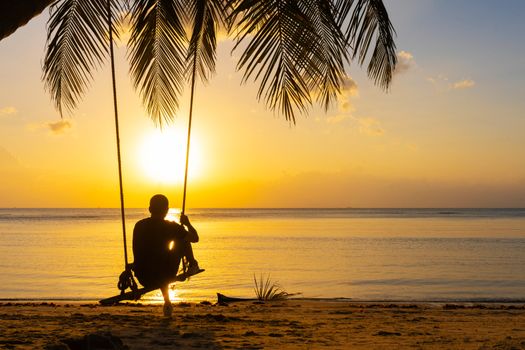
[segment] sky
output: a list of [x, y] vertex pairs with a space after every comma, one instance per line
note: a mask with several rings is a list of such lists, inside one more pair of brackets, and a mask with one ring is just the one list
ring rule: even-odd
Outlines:
[[[525, 5], [523, 0], [385, 0], [386, 5], [397, 33], [396, 40], [399, 62], [391, 89], [386, 93], [369, 81], [364, 70], [355, 62], [348, 67], [349, 76], [338, 102], [328, 112], [314, 107], [307, 116], [298, 116], [296, 126], [270, 111], [256, 99], [257, 86], [250, 82], [241, 85], [242, 75], [234, 68], [238, 52], [232, 52], [233, 42], [224, 37], [219, 43], [217, 73], [207, 85], [197, 84], [193, 123], [187, 207], [525, 207], [525, 48], [523, 44]], [[41, 79], [48, 13], [44, 13], [0, 43], [0, 207], [119, 207], [117, 164], [110, 73], [107, 66], [97, 71], [87, 93], [73, 114], [62, 119], [54, 107]], [[129, 80], [125, 46], [117, 48], [117, 75], [125, 198], [127, 207], [145, 207], [152, 194], [165, 193], [174, 207], [181, 206], [183, 173], [189, 97], [185, 94], [173, 125], [160, 131], [148, 117]]]

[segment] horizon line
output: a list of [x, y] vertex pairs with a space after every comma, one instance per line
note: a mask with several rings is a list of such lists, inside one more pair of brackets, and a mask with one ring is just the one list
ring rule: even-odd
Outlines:
[[[222, 209], [229, 210], [227, 209], [242, 210], [317, 210], [334, 210], [349, 209], [362, 210], [373, 209], [378, 210], [401, 209], [407, 209], [420, 210], [424, 209], [429, 210], [435, 209], [464, 210], [468, 209], [475, 210], [485, 209], [516, 210], [525, 210], [525, 207], [520, 207], [508, 206], [503, 207], [499, 206], [491, 207], [488, 206], [484, 207], [440, 207], [442, 206], [434, 207], [402, 207], [404, 206], [396, 207], [354, 207], [348, 206], [346, 207], [189, 207], [186, 209], [195, 209], [199, 210], [206, 209]], [[0, 206], [0, 210], [3, 209], [120, 209], [120, 207], [20, 207], [16, 206], [4, 207]], [[144, 207], [125, 207], [125, 209], [148, 209], [145, 205]], [[180, 207], [170, 207], [170, 209], [175, 209]]]

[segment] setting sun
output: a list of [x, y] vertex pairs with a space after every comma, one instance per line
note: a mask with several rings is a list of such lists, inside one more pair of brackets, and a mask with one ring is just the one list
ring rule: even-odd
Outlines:
[[[158, 182], [170, 184], [183, 182], [184, 176], [186, 149], [186, 136], [184, 130], [177, 130], [173, 128], [166, 128], [163, 130], [156, 130], [152, 131], [145, 136], [140, 144], [138, 152], [141, 166], [145, 174], [151, 179]], [[193, 178], [198, 175], [201, 168], [201, 155], [198, 138], [192, 135], [190, 150], [189, 172], [188, 177]]]

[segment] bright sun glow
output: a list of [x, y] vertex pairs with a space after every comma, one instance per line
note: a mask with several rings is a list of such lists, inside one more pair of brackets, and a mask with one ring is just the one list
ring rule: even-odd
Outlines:
[[[183, 182], [184, 177], [186, 150], [186, 136], [184, 132], [176, 130], [172, 128], [167, 128], [163, 130], [154, 130], [144, 138], [139, 151], [140, 163], [145, 173], [153, 180], [158, 182], [171, 184]], [[201, 156], [198, 138], [192, 135], [190, 150], [189, 169], [188, 177], [191, 178], [198, 176], [201, 168]]]

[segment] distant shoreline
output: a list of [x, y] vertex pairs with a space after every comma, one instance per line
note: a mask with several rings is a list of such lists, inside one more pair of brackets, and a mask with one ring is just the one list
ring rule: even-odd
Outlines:
[[[347, 210], [345, 209], [352, 210], [525, 210], [525, 207], [189, 207], [189, 209], [196, 210]], [[27, 209], [31, 210], [36, 209], [57, 209], [61, 210], [74, 209], [109, 209], [114, 210], [121, 209], [118, 207], [0, 207], [0, 210], [5, 209]], [[147, 207], [126, 207], [126, 209], [139, 210], [147, 210]], [[177, 208], [176, 206], [172, 208]]]

